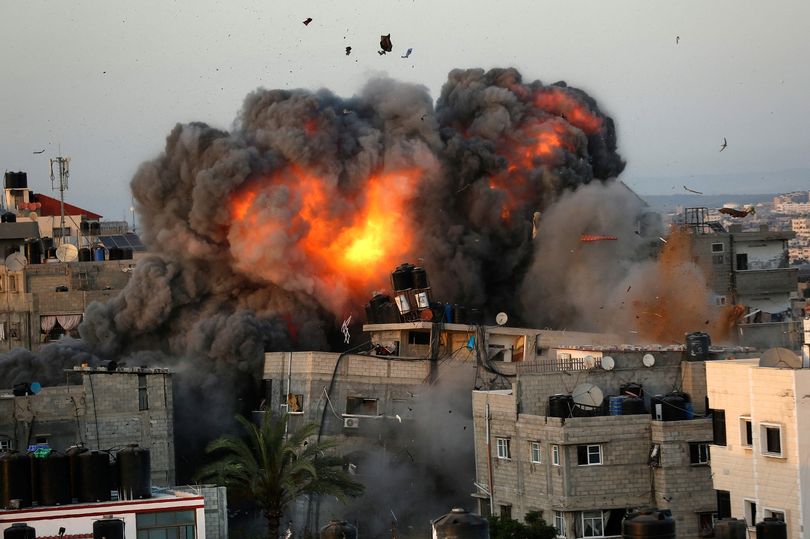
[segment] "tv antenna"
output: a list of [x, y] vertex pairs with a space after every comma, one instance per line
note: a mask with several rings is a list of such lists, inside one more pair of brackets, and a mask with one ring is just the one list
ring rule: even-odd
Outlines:
[[[60, 233], [58, 243], [61, 244], [64, 237], [65, 220], [64, 201], [64, 191], [68, 189], [69, 167], [70, 157], [57, 156], [59, 157], [49, 159], [50, 167], [50, 177], [52, 184], [52, 190], [59, 190], [60, 194]], [[58, 169], [56, 177], [54, 173], [54, 168]], [[58, 175], [58, 187], [57, 184], [57, 177]]]

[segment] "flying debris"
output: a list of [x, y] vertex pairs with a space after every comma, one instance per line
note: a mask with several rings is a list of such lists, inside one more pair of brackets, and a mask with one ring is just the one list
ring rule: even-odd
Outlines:
[[348, 318], [344, 320], [341, 326], [341, 330], [344, 336], [344, 342], [349, 345], [350, 339], [349, 324], [351, 323], [352, 317], [350, 314]]
[[724, 136], [724, 141], [722, 145], [721, 144], [721, 149], [718, 151], [722, 152], [725, 148], [726, 150], [727, 145], [727, 141], [725, 137]]
[[39, 151], [34, 151], [31, 153], [36, 154], [41, 154], [45, 152], [45, 149], [43, 149]]
[[348, 57], [351, 53], [352, 48], [351, 46], [347, 46], [346, 48], [345, 46], [345, 53]]
[[610, 241], [618, 240], [617, 236], [599, 235], [581, 235], [580, 240], [582, 242]]
[[680, 40], [679, 36], [676, 36], [676, 46], [679, 42], [679, 38]]
[[395, 417], [399, 422], [400, 423], [402, 423], [402, 419], [400, 415], [398, 414], [396, 414]]
[[312, 21], [313, 20], [310, 16], [303, 21], [303, 24], [308, 26]]
[[739, 210], [732, 208], [722, 208], [718, 209], [718, 212], [732, 217], [739, 218], [743, 218], [749, 215], [756, 213], [754, 206], [750, 206], [744, 210]]
[[413, 52], [413, 48], [408, 48], [406, 52], [401, 58], [409, 58], [412, 52]]
[[387, 52], [391, 52], [393, 48], [392, 42], [389, 34], [387, 35], [381, 35], [380, 42], [380, 47], [382, 50], [379, 54], [384, 54]]
[[684, 185], [683, 187], [686, 191], [697, 194], [702, 195], [703, 195], [703, 192], [691, 189]]
[[667, 240], [662, 237], [658, 236], [660, 237], [658, 239], [664, 243], [668, 243]]

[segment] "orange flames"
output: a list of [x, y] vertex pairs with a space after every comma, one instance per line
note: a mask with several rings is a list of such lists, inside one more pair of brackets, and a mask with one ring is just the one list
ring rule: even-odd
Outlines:
[[411, 221], [406, 208], [415, 193], [422, 172], [415, 169], [377, 174], [367, 179], [363, 191], [347, 194], [333, 182], [296, 166], [291, 166], [270, 176], [253, 181], [234, 194], [230, 200], [231, 225], [229, 239], [237, 267], [245, 273], [272, 282], [285, 289], [312, 293], [328, 308], [339, 315], [346, 315], [346, 309], [364, 302], [373, 289], [388, 288], [387, 277], [395, 264], [408, 258], [412, 249]]
[[584, 132], [589, 135], [597, 133], [602, 128], [602, 122], [601, 118], [591, 113], [589, 109], [573, 96], [558, 88], [547, 88], [536, 93], [534, 97], [534, 105], [550, 113], [562, 116], [572, 125], [580, 129]]

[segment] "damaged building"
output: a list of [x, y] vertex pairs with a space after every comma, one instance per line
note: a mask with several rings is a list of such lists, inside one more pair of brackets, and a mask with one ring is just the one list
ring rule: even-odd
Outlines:
[[709, 354], [707, 341], [695, 358], [685, 354], [683, 346], [583, 346], [559, 347], [534, 361], [518, 364], [511, 388], [474, 391], [472, 400], [475, 429], [476, 467], [476, 491], [480, 512], [521, 519], [534, 510], [556, 527], [561, 538], [621, 536], [621, 521], [628, 510], [654, 506], [670, 511], [676, 520], [679, 537], [694, 538], [711, 533], [716, 512], [716, 501], [712, 486], [709, 445], [712, 441], [712, 421], [706, 414], [706, 361], [733, 354], [746, 354], [751, 350], [713, 348]]

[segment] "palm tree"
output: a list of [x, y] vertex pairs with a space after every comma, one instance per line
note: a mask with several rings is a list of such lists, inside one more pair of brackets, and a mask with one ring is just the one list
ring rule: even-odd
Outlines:
[[206, 449], [207, 454], [219, 454], [218, 460], [202, 468], [197, 475], [198, 480], [214, 480], [255, 500], [260, 507], [268, 523], [268, 539], [278, 539], [283, 510], [302, 495], [331, 495], [344, 502], [348, 496], [358, 496], [364, 491], [363, 485], [352, 480], [343, 469], [342, 459], [327, 452], [337, 444], [330, 442], [308, 441], [318, 431], [315, 423], [306, 424], [287, 434], [288, 415], [273, 416], [267, 412], [260, 427], [241, 416], [236, 417], [247, 434], [246, 439], [230, 436], [223, 436], [210, 443]]

